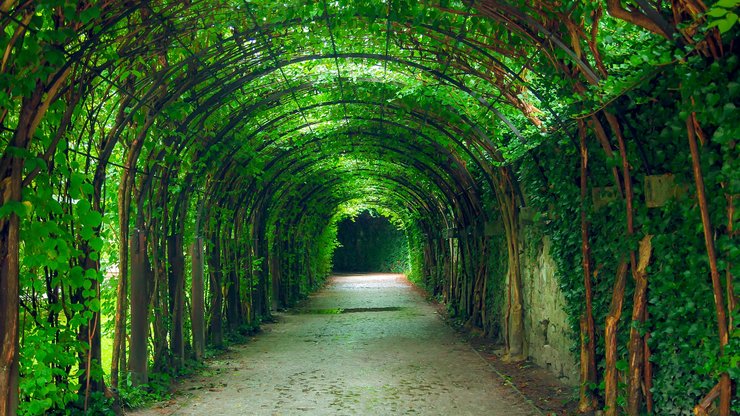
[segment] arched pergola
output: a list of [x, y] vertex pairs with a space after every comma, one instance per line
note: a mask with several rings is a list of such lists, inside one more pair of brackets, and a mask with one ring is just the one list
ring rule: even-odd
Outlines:
[[[0, 414], [15, 414], [20, 403], [27, 414], [59, 410], [73, 404], [87, 410], [94, 395], [128, 376], [133, 386], [146, 383], [150, 372], [179, 371], [189, 356], [202, 360], [206, 344], [221, 346], [227, 333], [257, 324], [277, 308], [288, 307], [319, 285], [330, 271], [336, 222], [353, 209], [376, 208], [403, 225], [410, 244], [412, 275], [466, 324], [503, 341], [509, 359], [529, 356], [527, 265], [542, 256], [554, 257], [574, 345], [580, 349], [580, 411], [665, 413], [673, 406], [667, 386], [675, 355], [686, 361], [687, 375], [679, 380], [696, 390], [684, 400], [703, 412], [717, 395], [721, 415], [730, 414], [738, 342], [732, 264], [736, 264], [737, 112], [736, 5], [731, 2], [610, 0], [584, 3], [501, 1], [247, 1], [237, 0], [65, 2], [9, 0], [1, 3], [0, 111], [3, 151], [0, 167]], [[667, 312], [676, 286], [693, 296], [683, 304], [713, 302], [711, 331], [691, 329], [684, 320]], [[669, 191], [673, 211], [650, 199], [657, 180]], [[680, 331], [683, 344], [674, 347], [650, 338]], [[34, 375], [56, 389], [42, 392], [21, 382]], [[711, 369], [702, 367], [693, 351], [701, 346], [712, 359]], [[554, 241], [552, 254], [539, 247], [535, 234]], [[696, 242], [679, 249], [665, 235]], [[690, 274], [674, 280], [670, 271], [682, 267]], [[103, 348], [111, 348], [111, 362], [103, 362]]]

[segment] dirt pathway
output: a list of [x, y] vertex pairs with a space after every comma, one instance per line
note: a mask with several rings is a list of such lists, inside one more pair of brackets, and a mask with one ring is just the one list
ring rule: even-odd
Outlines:
[[236, 347], [220, 359], [210, 362], [207, 372], [178, 386], [179, 395], [168, 403], [132, 413], [136, 415], [379, 415], [540, 415], [538, 411], [519, 396], [464, 342], [436, 314], [435, 309], [418, 294], [400, 274], [335, 276], [326, 288], [313, 295], [301, 311], [279, 315], [279, 323], [267, 325], [264, 332], [245, 345]]

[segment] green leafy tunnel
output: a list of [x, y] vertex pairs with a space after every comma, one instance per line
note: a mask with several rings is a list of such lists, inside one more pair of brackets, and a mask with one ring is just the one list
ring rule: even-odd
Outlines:
[[615, 1], [569, 2], [502, 0], [448, 1], [369, 0], [304, 2], [289, 0], [6, 1], [0, 2], [0, 141], [3, 150], [0, 167], [0, 414], [38, 414], [108, 407], [111, 385], [128, 395], [160, 373], [181, 373], [190, 359], [203, 360], [206, 348], [218, 347], [306, 296], [330, 274], [338, 221], [366, 209], [377, 210], [403, 229], [409, 242], [410, 278], [447, 304], [454, 318], [502, 342], [512, 360], [535, 355], [527, 318], [538, 302], [524, 299], [533, 265], [541, 258], [552, 258], [567, 320], [577, 381], [581, 412], [677, 414], [717, 407], [724, 416], [739, 409], [736, 393], [740, 348], [733, 271], [738, 262], [736, 199], [740, 191], [736, 142], [740, 134], [736, 0]]

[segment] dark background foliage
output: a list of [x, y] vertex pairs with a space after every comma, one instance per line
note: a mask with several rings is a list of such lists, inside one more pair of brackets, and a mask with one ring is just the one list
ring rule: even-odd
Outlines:
[[334, 270], [338, 272], [403, 272], [407, 269], [408, 261], [408, 245], [405, 233], [397, 228], [386, 218], [369, 211], [365, 211], [354, 219], [346, 219], [338, 224], [338, 239], [341, 246], [336, 249], [334, 257]]

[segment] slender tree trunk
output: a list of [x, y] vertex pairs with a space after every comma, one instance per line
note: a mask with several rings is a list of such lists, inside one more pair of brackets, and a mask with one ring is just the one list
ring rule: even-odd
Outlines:
[[[18, 401], [19, 369], [18, 358], [19, 326], [19, 239], [20, 220], [17, 214], [13, 213], [8, 218], [0, 220], [0, 370], [0, 415], [16, 416]], [[14, 203], [20, 203], [23, 160], [13, 156], [3, 191], [0, 195], [3, 204]]]
[[136, 229], [131, 240], [131, 266], [132, 270], [131, 283], [131, 331], [129, 367], [132, 385], [137, 386], [148, 382], [147, 366], [148, 358], [147, 350], [149, 321], [148, 310], [149, 303], [148, 288], [149, 274], [147, 262], [147, 242], [145, 230]]
[[523, 338], [524, 334], [523, 327], [523, 317], [521, 279], [520, 280], [518, 253], [515, 247], [510, 247], [510, 254], [513, 258], [509, 263], [509, 288], [510, 292], [509, 303], [509, 309], [510, 311], [508, 329], [509, 349], [509, 358], [513, 360], [518, 360], [523, 359]]
[[252, 271], [252, 276], [253, 306], [255, 316], [266, 316], [267, 305], [266, 300], [267, 297], [264, 282], [264, 273], [263, 271], [266, 266], [264, 263], [264, 259], [261, 249], [262, 244], [259, 240], [255, 231], [252, 240], [254, 244], [253, 252], [254, 252], [253, 262], [256, 260], [262, 260], [262, 264], [257, 268], [254, 267], [254, 262], [250, 267]]
[[281, 280], [279, 265], [278, 261], [279, 251], [276, 253], [277, 248], [273, 248], [273, 252], [269, 256], [268, 261], [269, 267], [268, 267], [271, 285], [271, 309], [274, 311], [283, 306], [281, 300], [281, 296], [282, 296], [280, 284]]
[[590, 246], [589, 235], [589, 225], [586, 201], [588, 196], [588, 151], [586, 143], [586, 127], [584, 121], [579, 121], [579, 132], [581, 163], [580, 186], [582, 257], [582, 263], [584, 283], [585, 299], [584, 311], [581, 317], [581, 331], [580, 392], [579, 411], [583, 413], [594, 410], [597, 406], [591, 386], [596, 383], [595, 342], [595, 326], [592, 311], [592, 295]]
[[[615, 415], [619, 413], [616, 407], [617, 390], [616, 363], [618, 359], [616, 347], [617, 324], [622, 312], [625, 282], [620, 284], [620, 293], [616, 292], [616, 282], [612, 301], [614, 306], [615, 297], [619, 296], [618, 309], [613, 315], [611, 309], [607, 321], [607, 334], [612, 331], [612, 338], [607, 346], [607, 372], [610, 368], [614, 374], [610, 374], [610, 379], [606, 379], [607, 386], [605, 390], [605, 397], [607, 409], [607, 416]], [[605, 110], [604, 114], [617, 140], [618, 144], [622, 167], [622, 176], [624, 187], [624, 194], [626, 206], [626, 236], [631, 239], [634, 234], [634, 216], [632, 183], [626, 145], [619, 122], [615, 116]], [[637, 279], [637, 264], [635, 250], [630, 247], [629, 254], [629, 264], [633, 278]], [[641, 377], [641, 359], [630, 363], [629, 372], [631, 376]], [[634, 354], [642, 354], [641, 339], [635, 342], [641, 351]], [[632, 411], [628, 403], [628, 411]], [[612, 348], [611, 355], [608, 350]], [[610, 317], [612, 327], [610, 328]], [[637, 403], [639, 408], [639, 397]]]
[[219, 233], [220, 223], [217, 223], [211, 234], [211, 243], [209, 246], [209, 263], [210, 285], [211, 302], [210, 303], [210, 315], [209, 332], [211, 343], [215, 346], [220, 348], [223, 344], [223, 320], [222, 315], [223, 307], [222, 266], [220, 260], [220, 238]]
[[502, 218], [504, 222], [506, 235], [508, 256], [509, 294], [507, 328], [508, 350], [507, 357], [512, 360], [520, 360], [524, 358], [524, 323], [522, 299], [522, 288], [520, 262], [518, 244], [518, 229], [516, 211], [514, 204], [514, 196], [509, 194], [511, 187], [508, 183], [509, 179], [507, 177], [507, 184], [503, 189], [507, 190], [504, 198], [505, 202]]
[[169, 285], [170, 314], [172, 321], [171, 344], [170, 348], [173, 356], [173, 366], [176, 371], [183, 366], [185, 361], [183, 327], [184, 323], [184, 262], [182, 236], [178, 234], [174, 234], [168, 238], [168, 256], [170, 264]]
[[[19, 282], [20, 264], [20, 219], [17, 213], [13, 212], [6, 218], [0, 219], [0, 415], [15, 416], [18, 408], [19, 364], [18, 360], [19, 346], [19, 306], [20, 286]], [[17, 127], [10, 146], [19, 149], [27, 149], [31, 139], [52, 98], [60, 84], [52, 86], [46, 101], [41, 101], [44, 94], [43, 86], [39, 83], [31, 96], [23, 100]], [[2, 204], [20, 204], [22, 199], [22, 191], [24, 160], [20, 157], [5, 153], [0, 160], [0, 200]], [[67, 76], [63, 75], [56, 83], [61, 83]]]
[[456, 302], [456, 276], [454, 268], [454, 249], [452, 239], [448, 239], [443, 241], [442, 252], [445, 260], [444, 264], [445, 268], [443, 272], [443, 276], [447, 276], [448, 284], [446, 303], [452, 303], [453, 309], [457, 313]]
[[[112, 129], [101, 142], [99, 148], [99, 160], [94, 172], [93, 187], [94, 191], [92, 204], [95, 211], [103, 215], [103, 211], [104, 187], [106, 179], [106, 169], [110, 157], [116, 143], [113, 132], [117, 129]], [[90, 358], [94, 357], [96, 361], [102, 368], [101, 325], [99, 312], [94, 312], [93, 326], [96, 330], [94, 336], [94, 346], [91, 339], [91, 351]], [[84, 268], [89, 269], [94, 268], [95, 272], [100, 272], [100, 260], [91, 260], [89, 244], [85, 244], [84, 257], [88, 265]], [[117, 387], [119, 373], [118, 368], [118, 364], [119, 356], [115, 356], [112, 361], [115, 362], [115, 366], [111, 365], [111, 377], [111, 383], [115, 382], [114, 387]], [[116, 119], [116, 126], [120, 125], [123, 121], [125, 114], [124, 110], [132, 98], [126, 98], [120, 107]], [[101, 378], [98, 383], [94, 385], [94, 391], [106, 390], [104, 379]], [[100, 299], [100, 283], [96, 280], [93, 285], [99, 301]], [[90, 386], [87, 385], [85, 399], [85, 410], [87, 410], [89, 400]], [[100, 236], [102, 224], [96, 228], [96, 235]], [[118, 323], [118, 309], [116, 312], [116, 326]], [[114, 341], [114, 354], [116, 353], [115, 348], [116, 343]], [[90, 370], [88, 363], [88, 373]], [[126, 246], [127, 243], [120, 246]]]
[[[608, 136], [600, 120], [594, 114], [591, 118], [591, 124], [593, 127], [595, 135], [602, 147], [607, 158], [611, 159], [614, 155], [614, 152], [610, 145]], [[622, 183], [619, 176], [618, 168], [615, 165], [612, 169], [612, 174], [614, 181], [614, 183], [620, 195], [624, 196], [623, 184]]]
[[311, 265], [311, 258], [310, 254], [308, 250], [305, 251], [304, 261], [306, 272], [307, 273], [308, 285], [309, 290], [313, 289], [315, 284], [315, 280], [313, 272]]
[[[733, 313], [736, 307], [737, 300], [735, 294], [732, 271], [732, 264], [729, 254], [728, 256], [726, 270], [726, 286], [728, 306], [729, 328], [735, 328], [735, 323], [733, 320]], [[728, 220], [727, 225], [727, 231], [731, 241], [733, 240], [735, 235], [734, 226], [734, 215], [735, 210], [734, 205], [734, 195], [726, 195], [727, 205], [727, 216]]]
[[[699, 152], [696, 140], [696, 115], [692, 113], [687, 120], [688, 139], [692, 161], [692, 166], [703, 228], [704, 239], [708, 257], [716, 311], [720, 348], [720, 354], [724, 355], [724, 348], [729, 339], [726, 315], [722, 290], [713, 236], [713, 228], [710, 219], [703, 176], [701, 169]], [[729, 374], [725, 372], [720, 375], [720, 416], [729, 416], [731, 401], [731, 385]]]
[[475, 282], [474, 280], [473, 307], [469, 322], [470, 326], [484, 326], [485, 310], [485, 296], [486, 264], [488, 255], [487, 250], [487, 246], [485, 238], [481, 236], [481, 249], [479, 253], [478, 261], [474, 273]]
[[[88, 350], [85, 355], [81, 357], [80, 368], [85, 368], [84, 380], [80, 379], [80, 393], [84, 393], [84, 411], [88, 410], [91, 393], [105, 391], [105, 383], [102, 372], [101, 315], [99, 311], [92, 311], [92, 316], [85, 325], [81, 326], [78, 333], [78, 340], [88, 343]], [[93, 184], [92, 206], [94, 211], [103, 215], [103, 187], [105, 180], [105, 167], [113, 144], [107, 144], [100, 153], [102, 156], [95, 170]], [[85, 270], [93, 270], [97, 276], [100, 272], [100, 260], [94, 260], [92, 255], [93, 251], [87, 241], [78, 241], [82, 251], [81, 262]], [[95, 292], [95, 297], [100, 303], [100, 281], [96, 278], [92, 280], [91, 289]], [[86, 302], [83, 291], [79, 290], [78, 296], [82, 303]], [[102, 224], [95, 228], [95, 235], [100, 236]]]
[[245, 320], [251, 325], [256, 319], [254, 311], [254, 288], [253, 284], [254, 280], [254, 273], [252, 269], [252, 263], [253, 259], [252, 248], [250, 245], [246, 245], [244, 252], [244, 270], [246, 287], [244, 287], [244, 295], [247, 301], [244, 303], [245, 311]]
[[197, 236], [191, 247], [192, 268], [191, 285], [191, 321], [193, 341], [193, 352], [196, 360], [200, 360], [204, 357], [205, 349], [205, 322], [203, 260], [203, 239]]
[[130, 173], [129, 169], [122, 169], [118, 193], [119, 239], [119, 273], [117, 285], [117, 295], [113, 343], [111, 365], [111, 384], [114, 388], [118, 388], [120, 371], [119, 368], [127, 368], [124, 366], [119, 367], [121, 361], [121, 357], [125, 357], [126, 352], [123, 346], [125, 341], [126, 333], [128, 291], [129, 229], [129, 223], [130, 191], [127, 185]]
[[646, 318], [647, 296], [647, 279], [646, 268], [651, 255], [651, 240], [652, 236], [648, 235], [642, 239], [640, 246], [639, 261], [636, 275], [633, 276], [635, 280], [635, 286], [633, 299], [632, 324], [630, 328], [629, 355], [629, 367], [630, 369], [627, 392], [627, 400], [628, 411], [630, 415], [640, 415], [642, 400], [642, 389], [644, 362], [644, 340], [639, 328], [635, 326], [644, 324]]
[[152, 218], [150, 210], [151, 235], [152, 259], [152, 277], [153, 289], [150, 293], [149, 301], [152, 306], [152, 310], [154, 317], [153, 340], [153, 372], [165, 372], [170, 364], [170, 354], [168, 342], [168, 324], [170, 321], [169, 313], [168, 290], [168, 277], [165, 268], [165, 263], [163, 258], [166, 251], [166, 238], [160, 238], [160, 233], [164, 232], [164, 228], [159, 226], [159, 221]]
[[[90, 318], [85, 324], [80, 326], [77, 337], [79, 341], [88, 345], [88, 350], [79, 355], [79, 367], [83, 369], [85, 373], [80, 376], [80, 386], [79, 394], [84, 397], [84, 409], [87, 410], [91, 392], [98, 392], [103, 391], [105, 387], [102, 375], [99, 371], [102, 363], [101, 332], [100, 312], [93, 312]], [[91, 249], [86, 243], [82, 243], [82, 249], [83, 255], [81, 262], [85, 270], [93, 270], [98, 272], [100, 268], [98, 262], [90, 259]], [[95, 295], [98, 300], [100, 299], [100, 292], [99, 283], [97, 278], [92, 280], [91, 285], [91, 290], [95, 291]], [[76, 302], [83, 305], [89, 300], [84, 298], [81, 288], [74, 296]]]
[[[650, 362], [651, 352], [649, 346], [650, 333], [648, 332], [644, 335], [643, 348], [644, 346], [643, 361], [644, 375], [643, 380], [645, 392], [645, 398], [647, 413], [650, 415], [654, 413], [654, 404], [652, 392], [652, 363]], [[649, 314], [646, 310], [645, 316], [645, 320], [649, 321]]]
[[625, 258], [621, 259], [617, 269], [609, 312], [606, 319], [605, 334], [605, 370], [604, 374], [605, 388], [605, 414], [608, 416], [613, 416], [618, 414], [617, 401], [617, 395], [618, 375], [616, 367], [616, 363], [618, 359], [617, 346], [617, 335], [618, 323], [621, 317], [628, 265]]
[[118, 191], [119, 237], [119, 278], [117, 286], [117, 295], [114, 336], [111, 365], [111, 385], [117, 388], [119, 383], [120, 368], [127, 369], [126, 348], [126, 330], [128, 305], [129, 279], [129, 258], [130, 254], [129, 249], [133, 242], [129, 241], [132, 192], [136, 175], [134, 170], [145, 134], [139, 133], [138, 137], [129, 147], [124, 167], [121, 172], [121, 179]]
[[231, 239], [230, 242], [229, 252], [224, 257], [232, 261], [231, 267], [229, 269], [228, 278], [227, 301], [227, 319], [230, 330], [235, 330], [242, 324], [241, 319], [240, 290], [238, 268], [238, 264], [236, 256], [236, 239]]
[[[632, 183], [629, 163], [625, 141], [621, 131], [620, 125], [616, 117], [608, 112], [604, 112], [605, 116], [617, 139], [622, 167], [622, 175], [624, 186], [626, 209], [626, 235], [631, 238], [634, 234], [634, 216]], [[637, 261], [634, 249], [630, 246], [629, 254], [631, 271], [634, 276], [636, 272]]]

